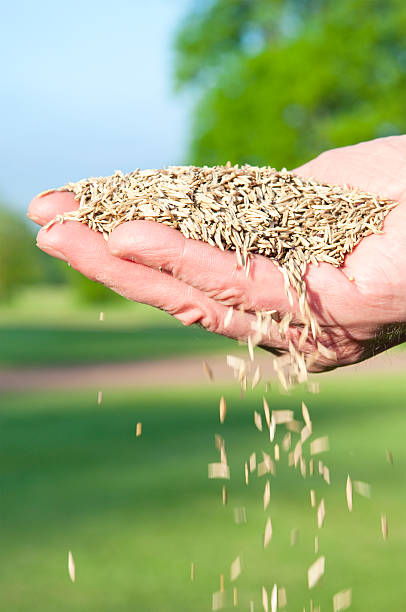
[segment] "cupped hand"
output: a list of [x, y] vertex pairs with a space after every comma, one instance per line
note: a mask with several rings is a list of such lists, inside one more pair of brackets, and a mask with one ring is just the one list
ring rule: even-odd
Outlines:
[[[186, 325], [197, 323], [212, 332], [244, 340], [253, 334], [257, 311], [276, 310], [280, 319], [288, 310], [298, 315], [299, 310], [296, 298], [292, 308], [286, 297], [282, 274], [273, 261], [259, 255], [252, 256], [248, 278], [244, 269], [237, 267], [235, 253], [222, 251], [203, 242], [187, 239], [178, 231], [161, 224], [149, 221], [133, 221], [120, 225], [106, 242], [102, 235], [91, 230], [85, 224], [69, 221], [40, 230], [36, 243], [44, 251], [67, 262], [81, 273], [131, 300], [152, 305], [168, 312]], [[299, 175], [334, 184], [352, 186], [400, 202], [385, 218], [383, 234], [367, 236], [346, 258], [343, 267], [336, 268], [328, 264], [309, 265], [306, 275], [309, 303], [321, 327], [320, 342], [336, 352], [335, 360], [319, 354], [312, 367], [312, 371], [321, 371], [363, 360], [406, 339], [406, 135], [380, 139], [326, 152], [294, 171]], [[34, 198], [29, 207], [29, 217], [42, 226], [57, 215], [78, 207], [71, 192], [54, 192], [46, 196]], [[260, 346], [277, 354], [287, 352], [289, 339], [296, 344], [301, 333], [300, 317], [296, 316], [283, 340], [275, 330], [261, 339]], [[306, 353], [314, 353], [315, 341], [309, 336], [302, 349]], [[233, 310], [230, 322], [225, 318], [231, 306]]]

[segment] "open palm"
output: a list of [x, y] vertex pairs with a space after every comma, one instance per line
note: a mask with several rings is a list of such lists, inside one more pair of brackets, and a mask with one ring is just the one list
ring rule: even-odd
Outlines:
[[[257, 310], [277, 310], [280, 318], [288, 310], [298, 314], [298, 304], [290, 306], [285, 294], [282, 274], [273, 261], [259, 255], [253, 256], [248, 279], [244, 270], [237, 268], [235, 255], [202, 242], [184, 238], [179, 231], [151, 221], [132, 221], [119, 226], [106, 242], [102, 236], [81, 223], [69, 221], [39, 232], [37, 242], [41, 249], [68, 262], [77, 270], [131, 300], [146, 303], [165, 310], [187, 325], [198, 323], [210, 331], [245, 341], [253, 332]], [[334, 184], [347, 184], [400, 202], [386, 217], [383, 234], [368, 236], [347, 256], [343, 267], [338, 269], [328, 264], [307, 267], [306, 279], [310, 303], [322, 329], [321, 342], [335, 350], [337, 358], [332, 360], [320, 355], [312, 367], [313, 372], [357, 362], [405, 340], [406, 334], [406, 135], [381, 139], [327, 152], [294, 171], [299, 175]], [[28, 215], [42, 226], [59, 214], [78, 207], [71, 192], [55, 192], [31, 202]], [[287, 350], [289, 340], [297, 342], [301, 332], [300, 317], [295, 318], [284, 340], [276, 332], [261, 338], [261, 346], [273, 352], [282, 353]], [[302, 349], [306, 352], [314, 352], [314, 341], [309, 338]], [[233, 309], [231, 321], [225, 326], [226, 313], [231, 305]]]

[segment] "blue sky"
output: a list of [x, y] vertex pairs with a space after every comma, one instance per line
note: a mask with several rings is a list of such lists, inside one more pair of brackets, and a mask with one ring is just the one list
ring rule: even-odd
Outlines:
[[16, 0], [2, 4], [0, 28], [1, 87], [0, 102], [1, 153], [0, 166], [0, 199], [22, 212], [33, 195], [42, 190], [87, 176], [110, 174], [117, 169], [129, 171], [137, 167], [158, 167], [187, 161], [188, 103], [184, 97], [172, 94], [172, 44], [174, 31], [194, 0], [108, 0], [72, 0], [68, 2]]

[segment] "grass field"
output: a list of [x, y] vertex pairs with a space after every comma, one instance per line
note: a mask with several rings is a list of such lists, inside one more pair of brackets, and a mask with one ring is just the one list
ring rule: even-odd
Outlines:
[[[178, 321], [165, 313], [151, 307], [125, 301], [99, 306], [85, 306], [75, 301], [74, 295], [68, 287], [40, 288], [34, 287], [23, 292], [10, 303], [0, 305], [0, 366], [49, 366], [94, 363], [124, 362], [194, 354], [212, 354], [229, 349], [236, 350], [236, 342], [207, 332], [195, 326], [186, 328]], [[99, 310], [104, 310], [104, 321], [99, 320]]]
[[[262, 610], [259, 591], [264, 584], [270, 591], [274, 583], [287, 588], [288, 611], [310, 609], [310, 597], [325, 610], [332, 610], [331, 594], [352, 586], [354, 612], [402, 611], [405, 607], [404, 557], [406, 540], [404, 471], [406, 464], [404, 397], [406, 380], [393, 377], [341, 379], [323, 384], [319, 396], [299, 390], [287, 396], [271, 390], [267, 397], [272, 408], [293, 408], [298, 415], [303, 395], [313, 418], [315, 436], [329, 434], [331, 450], [322, 458], [331, 469], [331, 487], [317, 476], [304, 479], [289, 467], [283, 452], [276, 476], [271, 478], [271, 514], [274, 534], [267, 550], [261, 547], [266, 516], [261, 503], [265, 479], [253, 475], [247, 488], [243, 480], [243, 463], [251, 452], [271, 449], [266, 434], [258, 433], [253, 424], [253, 410], [261, 408], [261, 389], [240, 400], [238, 390], [212, 387], [126, 393], [104, 390], [103, 405], [97, 406], [94, 392], [75, 392], [2, 395], [0, 418], [0, 476], [1, 480], [0, 533], [2, 557], [0, 576], [1, 608], [11, 612], [45, 612], [82, 610], [87, 612], [210, 611], [212, 592], [218, 589], [220, 572], [225, 574], [226, 589], [229, 593], [229, 565], [240, 554], [244, 570], [236, 582], [239, 592], [239, 609], [249, 611], [249, 599], [255, 600], [255, 611]], [[213, 438], [216, 431], [225, 437], [231, 470], [228, 505], [223, 508], [220, 497], [221, 482], [207, 479], [207, 463], [218, 460]], [[313, 549], [314, 535], [320, 535], [320, 554], [326, 554], [326, 573], [322, 583], [309, 592], [306, 585], [306, 569], [316, 559]], [[354, 480], [368, 481], [372, 486], [371, 500], [355, 496], [353, 513], [346, 510], [345, 483], [348, 472]], [[326, 525], [319, 531], [309, 500], [310, 487], [326, 502]], [[218, 398], [225, 391], [229, 411], [224, 426], [218, 423]], [[71, 585], [67, 575], [67, 551], [71, 549], [76, 562], [77, 582]], [[243, 506], [247, 509], [248, 523], [236, 525], [232, 509]], [[388, 514], [389, 538], [385, 544], [380, 533], [380, 513]], [[290, 529], [300, 528], [297, 546], [290, 546]], [[393, 467], [384, 460], [386, 447], [394, 453]], [[189, 581], [190, 561], [196, 564], [196, 582]], [[135, 422], [143, 421], [143, 436], [135, 438]]]

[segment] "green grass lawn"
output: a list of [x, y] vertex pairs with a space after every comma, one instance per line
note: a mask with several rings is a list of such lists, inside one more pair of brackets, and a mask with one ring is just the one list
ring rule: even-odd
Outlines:
[[[52, 366], [89, 363], [122, 362], [195, 354], [213, 354], [220, 351], [235, 350], [237, 346], [233, 341], [207, 332], [195, 326], [186, 329], [180, 322], [163, 312], [148, 306], [132, 303], [124, 300], [101, 306], [91, 306], [78, 303], [68, 287], [44, 288], [33, 287], [19, 294], [11, 303], [0, 305], [0, 366]], [[104, 321], [99, 320], [100, 308], [104, 313]]]
[[[238, 609], [248, 611], [250, 598], [255, 601], [255, 611], [262, 610], [260, 599], [262, 584], [271, 590], [274, 583], [287, 588], [288, 611], [310, 609], [310, 598], [324, 610], [332, 610], [332, 593], [353, 587], [353, 611], [402, 611], [405, 607], [406, 494], [404, 475], [406, 460], [404, 399], [406, 380], [394, 377], [377, 377], [370, 379], [342, 378], [323, 384], [319, 396], [300, 390], [285, 396], [272, 389], [267, 397], [272, 408], [293, 408], [299, 417], [302, 396], [307, 401], [314, 425], [314, 436], [329, 434], [331, 450], [322, 457], [331, 470], [331, 487], [317, 476], [304, 479], [288, 465], [284, 451], [275, 477], [271, 477], [272, 540], [266, 550], [261, 546], [266, 515], [261, 504], [265, 479], [253, 475], [247, 488], [243, 482], [243, 465], [252, 451], [271, 450], [270, 440], [253, 426], [253, 409], [261, 410], [261, 388], [240, 400], [238, 389], [213, 387], [124, 392], [104, 390], [103, 404], [98, 407], [94, 391], [2, 395], [0, 417], [0, 531], [1, 551], [0, 590], [1, 608], [11, 612], [85, 611], [90, 612], [157, 612], [202, 611], [211, 610], [211, 593], [218, 589], [220, 573], [225, 574], [226, 593], [230, 594], [229, 565], [240, 554], [244, 570], [236, 582], [239, 593]], [[214, 445], [214, 433], [224, 435], [231, 469], [228, 506], [223, 507], [220, 498], [221, 482], [207, 479], [207, 464], [218, 459]], [[315, 534], [320, 538], [320, 554], [326, 554], [326, 574], [321, 584], [309, 592], [306, 585], [306, 569], [315, 559], [313, 544]], [[366, 481], [373, 487], [371, 500], [355, 496], [353, 513], [347, 512], [344, 488], [348, 472], [354, 480]], [[315, 488], [318, 501], [324, 496], [326, 508], [325, 526], [319, 531], [309, 500], [309, 488]], [[67, 550], [73, 551], [77, 573], [77, 582], [71, 585], [67, 573]], [[225, 425], [218, 423], [218, 399], [224, 392], [229, 408]], [[389, 540], [383, 543], [379, 528], [382, 511], [389, 517]], [[237, 525], [233, 520], [233, 508], [245, 506], [248, 523]], [[298, 545], [290, 546], [290, 530], [299, 528]], [[190, 561], [196, 562], [196, 582], [189, 581]], [[136, 421], [143, 421], [143, 435], [135, 438]], [[385, 448], [392, 450], [394, 466], [385, 461]]]

